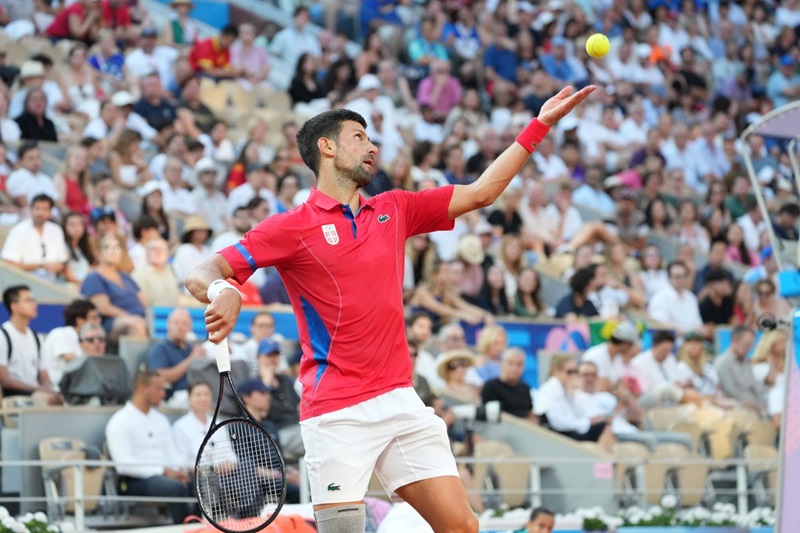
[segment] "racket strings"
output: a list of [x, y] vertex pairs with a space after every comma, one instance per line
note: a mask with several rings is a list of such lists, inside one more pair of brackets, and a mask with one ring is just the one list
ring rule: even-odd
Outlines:
[[197, 464], [197, 480], [198, 500], [208, 519], [213, 523], [229, 531], [250, 531], [261, 527], [280, 506], [284, 490], [284, 472], [279, 452], [262, 428], [247, 420], [231, 420], [216, 427], [202, 447]]

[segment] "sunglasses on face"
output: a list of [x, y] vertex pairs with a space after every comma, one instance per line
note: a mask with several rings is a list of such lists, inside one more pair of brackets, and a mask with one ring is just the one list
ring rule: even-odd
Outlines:
[[465, 360], [456, 360], [458, 361], [453, 361], [448, 364], [448, 368], [451, 370], [454, 370], [461, 367], [461, 368], [465, 368], [470, 366], [470, 362]]
[[97, 337], [86, 337], [81, 340], [84, 342], [92, 343], [99, 342], [105, 342], [106, 338], [103, 336], [99, 336]]
[[576, 368], [572, 368], [570, 369], [566, 369], [565, 372], [566, 373], [569, 375], [576, 375], [578, 374], [578, 370]]

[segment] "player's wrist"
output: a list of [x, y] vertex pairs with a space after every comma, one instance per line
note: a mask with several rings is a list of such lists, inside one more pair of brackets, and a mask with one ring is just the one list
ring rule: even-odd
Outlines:
[[538, 120], [538, 118], [534, 118], [520, 133], [517, 137], [516, 140], [522, 147], [530, 153], [532, 154], [550, 130], [550, 127]]
[[207, 290], [207, 297], [209, 302], [213, 302], [224, 290], [232, 290], [241, 295], [240, 291], [230, 283], [226, 280], [218, 279], [220, 280], [216, 280], [210, 284]]

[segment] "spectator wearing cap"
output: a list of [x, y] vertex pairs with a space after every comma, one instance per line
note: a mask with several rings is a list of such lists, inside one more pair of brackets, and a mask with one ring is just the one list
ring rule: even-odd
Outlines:
[[247, 204], [254, 198], [258, 196], [264, 199], [269, 205], [269, 215], [273, 215], [277, 212], [277, 208], [275, 194], [268, 188], [269, 170], [266, 166], [260, 163], [252, 163], [246, 168], [245, 175], [245, 183], [236, 187], [228, 193], [227, 206], [227, 214], [229, 218], [237, 208]]
[[52, 198], [43, 194], [33, 196], [30, 207], [30, 217], [22, 220], [13, 226], [7, 236], [0, 252], [0, 258], [6, 263], [31, 273], [41, 279], [48, 281], [55, 281], [56, 276], [64, 272], [69, 256], [62, 229], [58, 224], [49, 221], [54, 204]]
[[[116, 107], [122, 118], [118, 120], [124, 125], [124, 128], [136, 131], [144, 139], [151, 139], [156, 136], [157, 132], [155, 128], [151, 127], [143, 117], [133, 111], [133, 107], [136, 102], [132, 94], [126, 91], [119, 91], [112, 96], [111, 103]], [[121, 129], [116, 121], [113, 130]]]
[[291, 462], [305, 454], [305, 450], [300, 432], [299, 419], [299, 408], [300, 398], [295, 391], [293, 378], [279, 371], [279, 367], [283, 366], [280, 351], [280, 344], [275, 340], [267, 338], [259, 342], [257, 362], [258, 376], [264, 384], [270, 388], [272, 397], [271, 406], [268, 418], [276, 427], [279, 435], [282, 449]]
[[607, 342], [595, 345], [585, 351], [581, 359], [582, 362], [588, 362], [593, 364], [600, 379], [600, 390], [608, 390], [622, 377], [620, 373], [620, 361], [623, 354], [636, 350], [639, 342], [639, 334], [635, 326], [628, 321], [618, 323]]
[[669, 286], [663, 288], [655, 294], [653, 298], [648, 302], [647, 311], [652, 319], [663, 324], [674, 326], [681, 334], [688, 331], [699, 330], [703, 324], [699, 309], [697, 298], [688, 288], [691, 284], [688, 278], [689, 270], [685, 263], [681, 261], [674, 261], [667, 266]]
[[146, 297], [149, 304], [153, 306], [168, 307], [173, 307], [179, 303], [179, 284], [174, 272], [169, 264], [169, 247], [166, 241], [158, 236], [148, 241], [144, 246], [146, 262], [142, 265], [137, 265], [132, 276]]
[[5, 190], [12, 198], [18, 207], [28, 206], [34, 197], [42, 194], [47, 196], [54, 201], [59, 200], [60, 197], [51, 177], [41, 172], [42, 162], [41, 150], [36, 142], [27, 141], [21, 144], [17, 153], [18, 167], [8, 175]]
[[475, 366], [475, 358], [469, 350], [452, 350], [440, 354], [436, 359], [437, 375], [443, 380], [445, 384], [441, 392], [445, 396], [461, 402], [475, 404], [481, 404], [479, 387], [466, 381], [467, 372], [470, 368]]
[[193, 45], [197, 40], [199, 36], [199, 29], [193, 20], [190, 16], [190, 12], [195, 6], [191, 0], [171, 0], [170, 4], [176, 15], [168, 22], [165, 25], [162, 32], [163, 40], [166, 45], [175, 46], [179, 48]]
[[176, 100], [175, 105], [178, 121], [185, 134], [197, 137], [203, 133], [208, 133], [211, 126], [217, 119], [212, 110], [201, 101], [200, 96], [200, 78], [196, 75], [191, 75], [180, 83], [180, 98]]
[[477, 235], [471, 234], [465, 234], [459, 239], [457, 250], [457, 259], [463, 266], [463, 272], [458, 282], [458, 288], [463, 297], [470, 303], [477, 303], [478, 298], [483, 286], [485, 276], [483, 266], [486, 256], [485, 252], [480, 239]]
[[49, 70], [53, 67], [53, 62], [47, 55], [38, 54], [22, 64], [18, 77], [20, 85], [13, 94], [10, 99], [8, 112], [9, 116], [16, 119], [25, 111], [29, 91], [38, 89], [44, 92], [46, 103], [44, 114], [52, 119], [56, 114], [71, 112], [72, 102], [63, 92], [58, 82], [48, 78]]
[[164, 96], [164, 90], [158, 72], [152, 71], [144, 77], [140, 79], [141, 99], [134, 104], [133, 111], [141, 116], [147, 121], [149, 125], [155, 129], [164, 122], [173, 123], [177, 117], [175, 108]]
[[370, 74], [366, 74], [358, 80], [357, 90], [360, 96], [345, 104], [347, 108], [360, 114], [364, 117], [371, 117], [376, 113], [382, 117], [380, 133], [376, 128], [372, 121], [368, 119], [367, 134], [371, 137], [378, 137], [381, 141], [385, 159], [392, 160], [402, 144], [402, 140], [397, 129], [397, 110], [394, 103], [389, 97], [380, 94], [381, 83], [377, 76]]
[[138, 47], [130, 51], [126, 56], [124, 65], [132, 77], [140, 79], [149, 74], [155, 70], [158, 74], [163, 86], [170, 87], [174, 85], [173, 65], [180, 54], [178, 49], [173, 47], [157, 45], [158, 32], [155, 28], [146, 27], [141, 30]]
[[157, 371], [168, 386], [167, 391], [167, 398], [172, 397], [176, 391], [186, 391], [188, 384], [188, 372], [191, 362], [207, 356], [206, 351], [202, 344], [194, 344], [189, 341], [188, 337], [192, 330], [192, 320], [189, 311], [181, 306], [172, 310], [167, 319], [167, 327], [166, 338], [153, 344], [147, 352], [147, 369]]
[[218, 190], [217, 186], [218, 166], [209, 158], [202, 158], [193, 169], [195, 186], [189, 194], [194, 206], [202, 206], [203, 216], [213, 232], [218, 234], [224, 232], [228, 226], [228, 221], [226, 199], [223, 193]]
[[624, 187], [619, 192], [617, 198], [617, 206], [615, 217], [604, 221], [606, 227], [609, 233], [623, 242], [630, 250], [639, 250], [643, 249], [648, 231], [645, 216], [636, 206], [636, 193], [632, 188]]
[[[164, 182], [160, 183], [155, 181], [148, 182], [145, 186], [159, 186], [162, 192], [163, 198], [163, 205], [164, 211], [170, 215], [186, 216], [196, 214], [198, 209], [193, 196], [187, 188], [183, 178], [183, 174], [184, 166], [182, 160], [176, 157], [168, 157], [163, 168]], [[202, 210], [205, 212], [205, 205]]]
[[318, 58], [322, 56], [322, 51], [318, 38], [311, 30], [309, 26], [310, 18], [310, 13], [307, 7], [301, 6], [295, 9], [292, 19], [292, 24], [279, 31], [272, 40], [269, 51], [276, 56], [282, 58], [291, 68], [295, 67], [301, 54], [307, 53]]
[[766, 279], [771, 279], [777, 286], [777, 274], [778, 270], [777, 261], [772, 246], [767, 246], [761, 250], [759, 255], [761, 264], [747, 271], [742, 279], [751, 286], [755, 286], [758, 281]]
[[785, 240], [798, 241], [797, 220], [800, 215], [800, 206], [795, 203], [786, 203], [780, 207], [777, 213], [773, 227], [776, 237]]
[[700, 314], [704, 324], [708, 327], [708, 332], [711, 333], [714, 325], [729, 325], [734, 323], [734, 303], [732, 293], [732, 286], [728, 273], [720, 269], [714, 269], [708, 271], [705, 276], [705, 297], [699, 301], [699, 306]]
[[776, 109], [777, 108], [787, 104], [787, 103], [800, 97], [800, 75], [795, 72], [795, 60], [790, 54], [785, 54], [780, 57], [777, 69], [768, 77], [766, 88], [766, 94], [772, 101]]
[[190, 216], [185, 220], [181, 240], [182, 244], [176, 250], [172, 265], [179, 283], [182, 285], [191, 270], [197, 265], [212, 255], [213, 253], [207, 244], [212, 234], [212, 230], [209, 224], [200, 216]]
[[145, 317], [146, 298], [134, 280], [120, 268], [124, 247], [124, 236], [122, 243], [114, 234], [105, 234], [98, 239], [98, 265], [84, 280], [79, 291], [95, 305], [103, 320], [103, 324], [112, 342], [116, 342], [120, 336], [127, 335], [142, 337], [147, 337], [147, 327]]
[[189, 53], [189, 61], [192, 69], [199, 74], [215, 80], [237, 78], [242, 75], [242, 70], [234, 67], [231, 63], [230, 48], [239, 35], [239, 29], [233, 25], [226, 25], [218, 35], [196, 42]]

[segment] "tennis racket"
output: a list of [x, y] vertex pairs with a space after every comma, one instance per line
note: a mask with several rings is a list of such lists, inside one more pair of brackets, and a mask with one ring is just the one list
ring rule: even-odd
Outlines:
[[[195, 489], [201, 512], [214, 527], [226, 533], [245, 533], [258, 531], [269, 525], [277, 516], [285, 501], [286, 487], [284, 461], [274, 440], [242, 403], [232, 381], [230, 371], [230, 359], [227, 338], [214, 346], [220, 377], [218, 399], [210, 428], [198, 452], [195, 467]], [[217, 422], [226, 382], [244, 415]]]

